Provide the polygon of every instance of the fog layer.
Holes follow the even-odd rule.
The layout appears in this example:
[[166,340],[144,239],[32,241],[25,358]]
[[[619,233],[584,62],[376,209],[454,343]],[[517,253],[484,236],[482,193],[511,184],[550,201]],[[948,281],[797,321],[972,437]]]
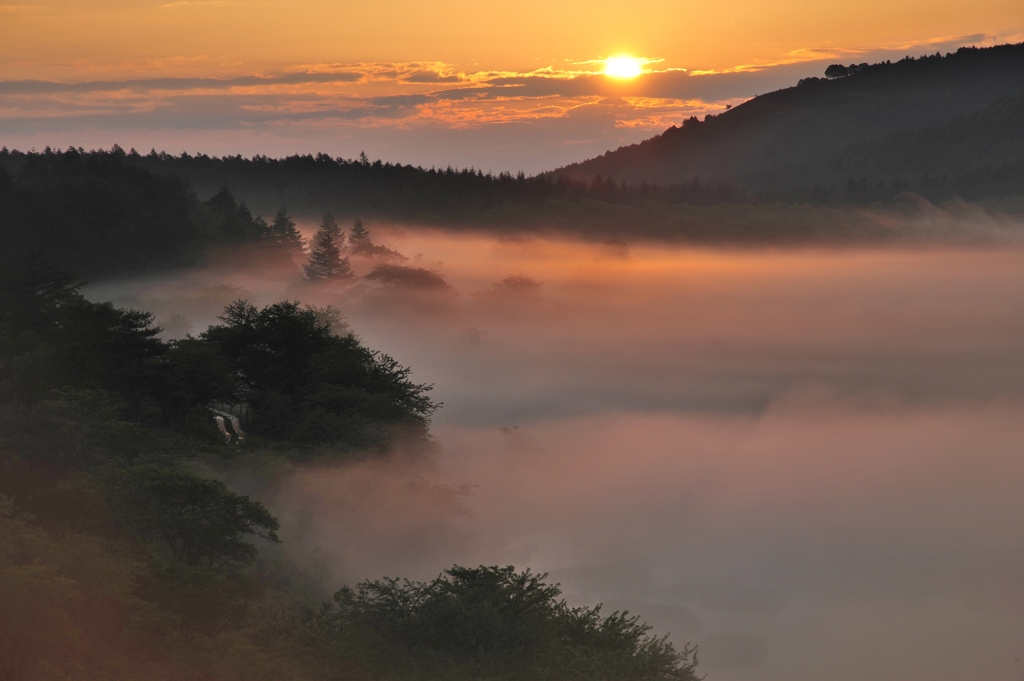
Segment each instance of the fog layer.
[[[296,556],[320,566],[325,588],[383,574],[428,578],[451,564],[513,564],[552,574],[572,602],[630,609],[679,642],[698,642],[708,679],[1024,679],[1024,536],[1024,457],[1024,250],[708,251],[466,237],[392,229],[386,244],[444,276],[449,287],[362,284],[334,289],[298,284],[298,272],[236,263],[157,279],[94,286],[89,297],[153,310],[171,333],[197,332],[213,320],[219,305],[241,295],[262,304],[286,298],[337,306],[362,340],[413,367],[415,380],[436,383],[434,397],[444,403],[432,426],[441,449],[433,459],[402,457],[301,470],[268,499]],[[373,265],[353,262],[360,275]]]

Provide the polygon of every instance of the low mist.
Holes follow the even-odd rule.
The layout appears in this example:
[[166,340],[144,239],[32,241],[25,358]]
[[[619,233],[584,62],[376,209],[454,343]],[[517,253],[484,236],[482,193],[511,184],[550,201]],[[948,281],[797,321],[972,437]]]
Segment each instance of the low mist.
[[[552,574],[572,603],[629,609],[678,642],[699,643],[701,668],[710,681],[792,679],[1024,679],[1024,539],[1019,526],[1024,514],[1024,250],[1003,247],[864,250],[703,250],[627,244],[449,234],[370,225],[374,238],[410,258],[402,264],[441,275],[388,284],[362,279],[348,286],[319,287],[300,281],[300,267],[268,266],[243,252],[202,270],[90,286],[88,297],[152,311],[169,337],[201,332],[228,302],[241,297],[262,305],[285,299],[337,307],[362,341],[412,367],[415,381],[436,384],[432,397],[445,404],[432,420],[438,451],[430,456],[403,454],[344,465],[302,467],[281,481],[265,501],[281,520],[285,546],[301,564],[316,567],[324,591],[382,575],[427,579],[453,564],[510,564]],[[367,275],[375,264],[352,260],[357,275]]]

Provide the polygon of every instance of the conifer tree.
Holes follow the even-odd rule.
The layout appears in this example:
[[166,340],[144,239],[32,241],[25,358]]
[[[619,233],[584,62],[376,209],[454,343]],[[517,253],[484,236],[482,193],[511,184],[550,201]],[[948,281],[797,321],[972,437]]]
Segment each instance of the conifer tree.
[[305,266],[306,278],[311,281],[334,281],[354,278],[348,258],[342,256],[345,236],[329,211],[324,216],[319,229],[312,239],[309,262]]
[[399,262],[409,260],[406,256],[384,246],[373,243],[368,230],[363,225],[358,217],[354,222],[348,237],[349,250],[352,255],[368,257],[391,262]]
[[279,247],[291,253],[301,253],[303,249],[303,240],[294,223],[291,219],[286,209],[283,206],[277,213],[271,226],[270,231],[273,242]]
[[256,240],[265,240],[273,236],[272,228],[261,215],[257,215],[252,221],[253,227],[253,233]]
[[360,219],[356,218],[348,237],[349,246],[353,254],[370,254],[373,250],[373,245],[370,239],[369,232],[363,225]]

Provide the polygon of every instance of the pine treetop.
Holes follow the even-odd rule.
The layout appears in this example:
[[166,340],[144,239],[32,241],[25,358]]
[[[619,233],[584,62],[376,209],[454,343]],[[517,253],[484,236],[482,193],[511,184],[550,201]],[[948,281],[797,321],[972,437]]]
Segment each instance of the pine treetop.
[[304,242],[294,223],[291,219],[286,209],[283,206],[276,214],[270,229],[272,238],[276,245],[292,252],[300,252],[303,250]]
[[354,278],[348,258],[341,255],[345,236],[330,213],[326,213],[318,230],[311,241],[309,262],[305,265],[306,280],[315,281],[336,281]]

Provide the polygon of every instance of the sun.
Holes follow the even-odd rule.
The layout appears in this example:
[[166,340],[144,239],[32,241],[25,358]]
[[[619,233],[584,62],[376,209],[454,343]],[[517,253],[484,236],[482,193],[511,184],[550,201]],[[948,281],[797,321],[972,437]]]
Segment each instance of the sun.
[[612,78],[621,79],[632,79],[642,74],[643,70],[643,60],[626,56],[618,56],[614,57],[610,57],[604,60],[605,67],[604,74]]

